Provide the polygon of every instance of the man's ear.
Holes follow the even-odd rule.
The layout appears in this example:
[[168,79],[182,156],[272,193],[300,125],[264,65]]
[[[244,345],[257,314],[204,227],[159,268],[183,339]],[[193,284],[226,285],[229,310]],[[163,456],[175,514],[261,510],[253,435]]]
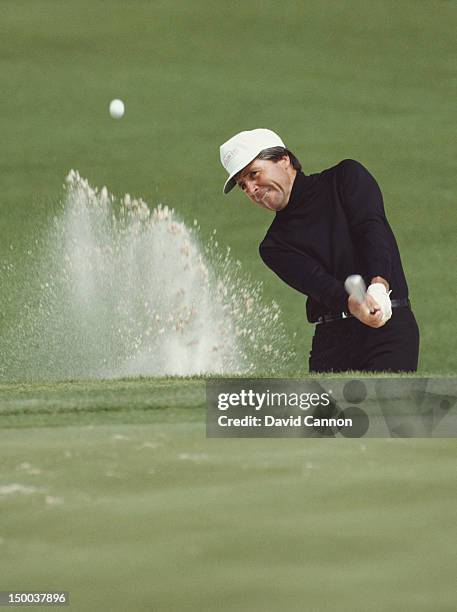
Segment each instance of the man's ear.
[[280,160],[278,160],[285,169],[287,169],[291,164],[291,162],[289,157],[286,153]]

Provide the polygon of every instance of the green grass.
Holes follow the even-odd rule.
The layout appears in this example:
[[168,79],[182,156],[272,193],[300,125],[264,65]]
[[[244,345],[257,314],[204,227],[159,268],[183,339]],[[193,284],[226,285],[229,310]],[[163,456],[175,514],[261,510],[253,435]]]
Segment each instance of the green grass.
[[0,410],[1,426],[5,428],[82,425],[129,424],[137,424],[155,422],[179,423],[181,419],[187,420],[201,420],[206,400],[205,395],[205,384],[203,380],[167,379],[129,379],[108,381],[81,381],[54,383],[0,384]]
[[[0,391],[1,420],[7,427],[0,429],[1,459],[0,500],[2,519],[0,538],[2,589],[69,589],[74,610],[314,610],[377,610],[410,611],[452,610],[455,605],[455,447],[454,440],[384,439],[342,440],[206,439],[204,421],[204,382],[200,380],[146,380],[1,386]],[[10,485],[21,485],[23,491],[5,492]]]

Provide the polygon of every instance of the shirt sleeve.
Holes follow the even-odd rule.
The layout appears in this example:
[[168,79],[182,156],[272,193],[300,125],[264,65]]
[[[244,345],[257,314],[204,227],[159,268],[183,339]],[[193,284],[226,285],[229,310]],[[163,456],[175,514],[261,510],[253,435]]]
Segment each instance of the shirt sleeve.
[[332,276],[315,260],[305,253],[293,250],[267,239],[262,242],[259,249],[260,256],[266,265],[291,287],[328,307],[329,311],[347,311],[347,296],[343,282],[337,280]]
[[348,222],[355,246],[361,259],[364,263],[370,279],[376,276],[381,276],[390,282],[392,264],[389,228],[385,214],[381,191],[375,179],[362,164],[353,160],[344,160],[340,165],[340,192],[342,203]]

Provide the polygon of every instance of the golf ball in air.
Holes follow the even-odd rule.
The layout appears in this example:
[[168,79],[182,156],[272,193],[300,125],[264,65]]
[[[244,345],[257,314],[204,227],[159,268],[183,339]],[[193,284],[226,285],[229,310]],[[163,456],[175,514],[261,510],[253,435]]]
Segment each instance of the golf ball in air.
[[114,99],[110,102],[109,109],[110,116],[117,119],[121,118],[124,114],[125,110],[125,106],[122,100],[118,99]]

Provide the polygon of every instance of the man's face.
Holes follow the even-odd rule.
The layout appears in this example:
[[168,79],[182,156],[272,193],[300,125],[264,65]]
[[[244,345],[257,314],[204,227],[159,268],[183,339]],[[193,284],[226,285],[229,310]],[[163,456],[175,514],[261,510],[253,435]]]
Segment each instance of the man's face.
[[236,179],[237,184],[250,199],[261,207],[274,211],[281,211],[288,203],[294,180],[297,171],[292,167],[289,157],[286,155],[278,161],[255,159],[239,173]]

